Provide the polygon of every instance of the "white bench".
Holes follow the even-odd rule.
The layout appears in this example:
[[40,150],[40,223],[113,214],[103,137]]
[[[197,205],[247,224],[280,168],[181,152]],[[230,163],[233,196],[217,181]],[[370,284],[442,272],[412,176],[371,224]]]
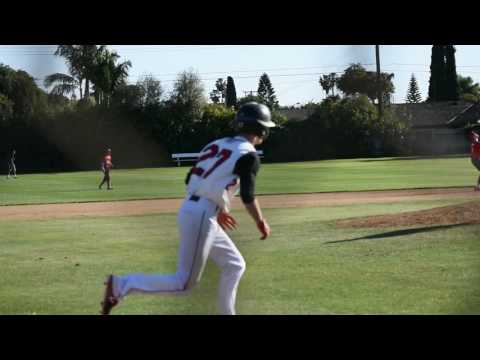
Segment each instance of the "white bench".
[[[192,161],[196,161],[201,153],[177,153],[171,155],[173,161],[177,162],[177,166],[181,166],[181,162]],[[263,156],[263,150],[258,150],[257,153],[261,159]]]

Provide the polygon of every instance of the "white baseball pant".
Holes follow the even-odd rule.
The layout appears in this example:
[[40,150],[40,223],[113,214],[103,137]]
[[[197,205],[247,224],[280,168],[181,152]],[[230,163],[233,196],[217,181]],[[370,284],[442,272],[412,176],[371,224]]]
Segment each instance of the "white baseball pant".
[[221,277],[219,287],[219,310],[222,315],[235,314],[235,302],[238,285],[246,267],[245,261],[233,242],[217,222],[217,207],[215,203],[205,198],[194,201],[186,198],[179,211],[177,219],[180,236],[180,243],[177,270],[174,274],[149,274],[137,273],[113,277],[113,295],[120,299],[132,293],[145,293],[162,295],[171,294],[180,295],[185,294],[190,290],[200,281],[204,268],[209,257],[221,268]]

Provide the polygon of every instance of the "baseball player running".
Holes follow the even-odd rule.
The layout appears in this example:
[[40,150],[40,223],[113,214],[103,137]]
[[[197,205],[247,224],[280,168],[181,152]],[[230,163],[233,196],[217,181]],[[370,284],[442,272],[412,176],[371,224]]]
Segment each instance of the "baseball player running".
[[11,178],[10,177],[10,174],[13,174],[13,177],[16,178],[16,167],[15,165],[16,149],[12,150],[11,154],[8,160],[8,168],[7,179]]
[[[471,145],[471,161],[478,171],[480,171],[480,136],[477,132],[471,131],[470,135]],[[480,177],[479,175],[477,182],[477,184],[475,188],[475,191],[480,191]]]
[[218,299],[219,313],[235,315],[235,304],[237,289],[246,266],[243,258],[239,251],[225,231],[235,229],[237,224],[229,212],[232,198],[239,187],[242,201],[246,209],[256,224],[264,241],[270,234],[270,228],[262,214],[259,203],[254,194],[256,177],[260,162],[254,146],[263,144],[269,133],[269,128],[275,126],[267,106],[253,102],[241,106],[233,122],[238,136],[223,138],[212,142],[203,148],[195,165],[190,170],[185,181],[187,186],[185,198],[178,213],[178,226],[180,238],[177,271],[172,274],[149,274],[137,273],[126,275],[109,275],[107,279],[101,314],[106,315],[127,295],[136,293],[159,294],[185,294],[200,281],[207,259],[211,258],[221,270]]
[[111,185],[110,171],[113,166],[112,159],[112,153],[111,149],[107,149],[107,151],[102,161],[101,166],[102,171],[104,175],[103,179],[98,188],[101,189],[104,183],[107,182],[107,187],[108,191],[113,189]]

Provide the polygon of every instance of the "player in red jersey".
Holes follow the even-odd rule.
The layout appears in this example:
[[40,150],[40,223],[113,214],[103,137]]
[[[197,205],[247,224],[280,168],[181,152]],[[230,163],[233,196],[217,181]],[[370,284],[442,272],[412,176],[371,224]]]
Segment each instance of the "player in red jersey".
[[99,186],[99,189],[101,189],[104,183],[107,182],[107,188],[108,190],[112,190],[111,182],[110,173],[111,168],[113,168],[112,157],[112,153],[111,149],[107,149],[107,151],[102,161],[101,168],[104,175],[103,179]]
[[[471,160],[473,165],[480,171],[480,136],[477,132],[471,131],[470,135],[471,147]],[[477,184],[475,188],[476,191],[480,191],[480,177],[479,175],[477,182]]]

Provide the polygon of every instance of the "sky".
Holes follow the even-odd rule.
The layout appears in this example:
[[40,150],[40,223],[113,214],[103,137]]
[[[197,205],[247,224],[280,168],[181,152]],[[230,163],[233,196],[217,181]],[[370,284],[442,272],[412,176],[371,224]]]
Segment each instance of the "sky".
[[[326,96],[319,83],[319,76],[333,72],[340,73],[352,63],[361,63],[369,70],[376,71],[374,45],[109,45],[110,49],[116,51],[120,56],[120,61],[131,60],[132,66],[129,71],[128,82],[134,83],[143,76],[151,74],[159,79],[167,97],[171,89],[177,75],[184,70],[195,70],[201,77],[207,96],[213,90],[216,79],[233,76],[238,97],[244,96],[246,91],[257,91],[259,77],[266,71],[269,76],[281,106],[288,106],[320,101]],[[418,81],[423,100],[427,97],[430,72],[431,45],[380,45],[381,72],[394,73],[395,92],[392,97],[393,103],[404,103],[410,78],[413,73]],[[67,67],[63,59],[53,55],[57,45],[0,45],[0,62],[13,68],[26,71],[36,78],[38,85],[43,86],[43,78],[54,72],[67,73]],[[458,45],[456,53],[457,72],[463,76],[471,76],[475,82],[480,82],[480,45]]]

